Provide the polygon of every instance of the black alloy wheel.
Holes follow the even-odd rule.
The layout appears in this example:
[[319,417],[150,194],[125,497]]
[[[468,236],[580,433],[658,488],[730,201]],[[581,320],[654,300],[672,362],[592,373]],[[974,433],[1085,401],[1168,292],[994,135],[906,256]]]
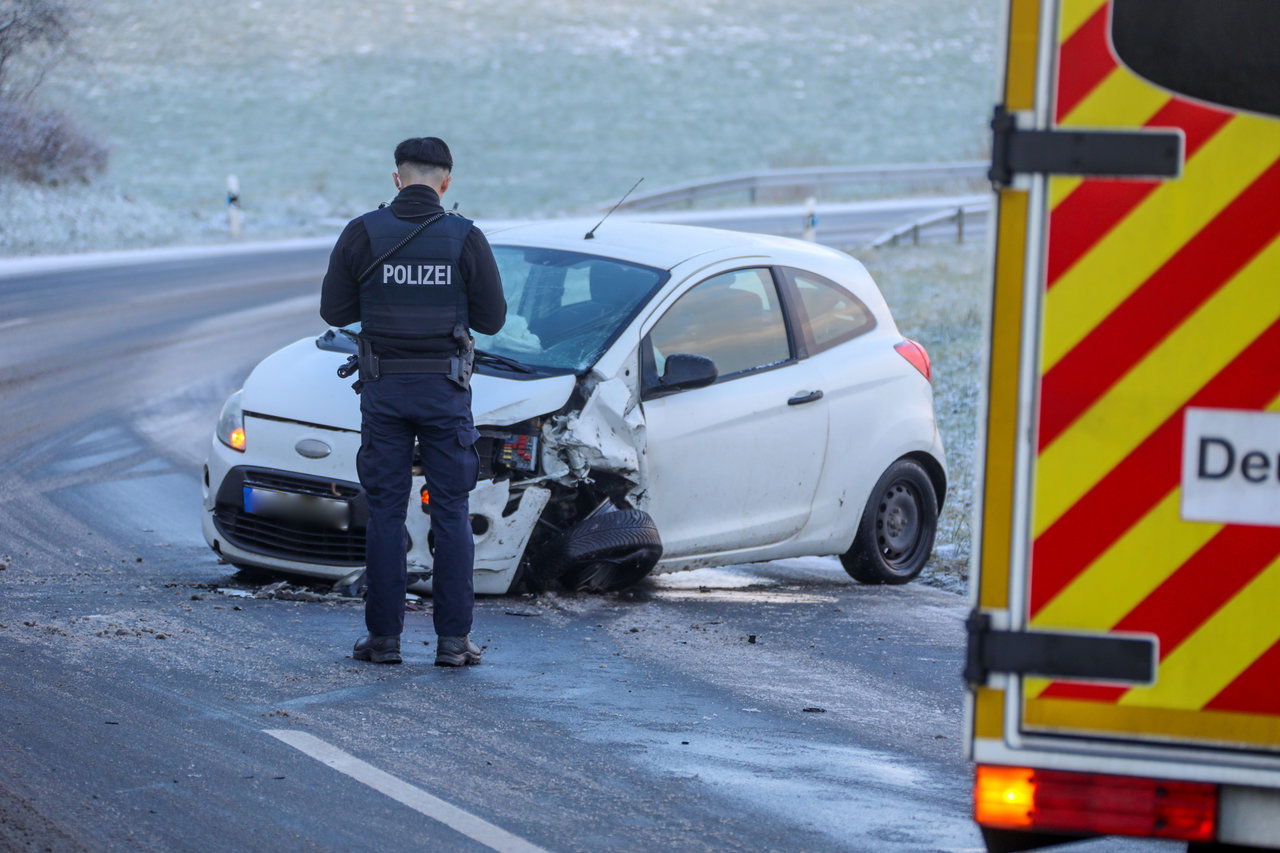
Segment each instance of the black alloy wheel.
[[902,459],[890,466],[872,490],[852,546],[840,559],[848,574],[856,580],[869,584],[904,584],[918,576],[932,553],[938,518],[938,503],[932,482],[922,467],[914,461]]

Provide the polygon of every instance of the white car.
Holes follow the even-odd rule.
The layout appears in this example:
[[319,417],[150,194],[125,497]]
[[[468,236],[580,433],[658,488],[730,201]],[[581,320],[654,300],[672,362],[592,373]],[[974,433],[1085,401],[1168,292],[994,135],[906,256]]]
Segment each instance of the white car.
[[[579,223],[562,220],[490,231],[508,302],[507,323],[497,336],[477,336],[478,358],[471,388],[482,474],[470,500],[477,592],[497,594],[556,586],[592,590],[620,589],[648,573],[812,555],[838,555],[851,576],[866,583],[903,583],[917,576],[930,554],[946,483],[944,453],[933,410],[928,355],[900,334],[879,290],[862,265],[842,252],[795,240],[722,230],[610,220],[589,240]],[[362,568],[367,511],[354,466],[361,433],[358,396],[334,373],[354,350],[354,329],[331,330],[286,346],[261,362],[223,408],[205,471],[203,529],[211,548],[232,564],[349,580]],[[410,573],[429,586],[432,557],[428,498],[420,470],[416,470],[408,517]]]

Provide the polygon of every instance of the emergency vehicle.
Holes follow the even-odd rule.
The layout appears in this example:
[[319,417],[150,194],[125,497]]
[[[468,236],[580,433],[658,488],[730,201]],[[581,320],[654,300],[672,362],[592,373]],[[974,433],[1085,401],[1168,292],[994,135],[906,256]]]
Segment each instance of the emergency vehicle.
[[968,627],[966,735],[975,771],[975,816],[990,851],[1024,850],[1083,836],[1124,835],[1186,840],[1196,849],[1280,849],[1280,7],[1276,0],[1010,0],[1005,26],[1006,67],[993,123],[992,179],[998,195],[976,565]]

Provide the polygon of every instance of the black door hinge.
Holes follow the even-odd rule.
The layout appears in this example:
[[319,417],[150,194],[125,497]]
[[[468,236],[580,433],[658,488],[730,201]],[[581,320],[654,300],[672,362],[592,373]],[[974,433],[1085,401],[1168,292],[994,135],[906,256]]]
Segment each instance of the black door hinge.
[[1122,177],[1173,178],[1180,174],[1183,157],[1183,136],[1176,131],[1092,131],[1018,129],[1014,115],[998,104],[992,118],[992,162],[988,178],[998,187],[1010,185],[1015,174],[1028,173]]
[[1006,673],[1047,677],[1149,683],[1154,679],[1156,663],[1156,645],[1154,639],[1029,631],[993,630],[990,615],[976,610],[967,618],[968,644],[964,677],[972,685],[983,685],[991,673]]

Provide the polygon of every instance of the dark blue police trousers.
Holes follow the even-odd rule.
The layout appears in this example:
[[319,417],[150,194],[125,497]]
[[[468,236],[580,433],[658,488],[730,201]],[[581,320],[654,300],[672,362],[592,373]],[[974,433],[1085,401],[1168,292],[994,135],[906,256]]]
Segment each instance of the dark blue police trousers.
[[366,628],[374,635],[399,635],[403,630],[407,567],[406,511],[410,501],[412,459],[415,437],[419,443],[428,491],[434,552],[432,580],[434,629],[439,636],[468,635],[472,622],[474,545],[469,517],[469,492],[476,484],[479,465],[474,443],[479,436],[473,425],[470,394],[441,374],[393,374],[364,384],[361,394],[362,440],[356,467],[368,501]]

